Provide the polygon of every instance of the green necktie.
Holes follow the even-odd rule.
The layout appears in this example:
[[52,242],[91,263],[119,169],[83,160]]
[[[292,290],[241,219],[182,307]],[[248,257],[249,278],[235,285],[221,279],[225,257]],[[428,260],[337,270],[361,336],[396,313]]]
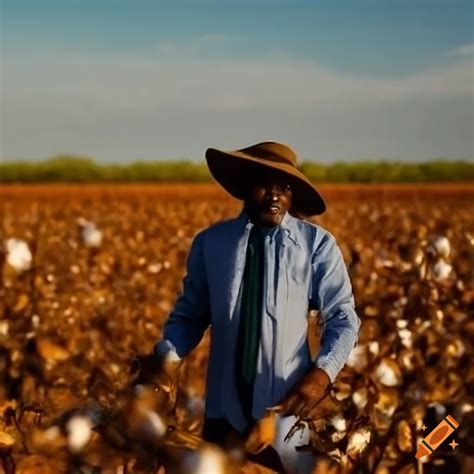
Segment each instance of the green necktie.
[[246,261],[243,278],[243,285],[238,335],[236,351],[236,384],[243,411],[248,422],[252,421],[252,409],[253,389],[256,372],[261,326],[264,267],[264,234],[257,226],[253,226],[249,238],[246,255]]

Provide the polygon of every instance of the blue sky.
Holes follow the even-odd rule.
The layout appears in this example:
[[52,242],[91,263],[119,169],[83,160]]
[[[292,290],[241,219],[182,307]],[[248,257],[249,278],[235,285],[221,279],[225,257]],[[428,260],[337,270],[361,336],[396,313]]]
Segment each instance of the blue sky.
[[474,158],[472,131],[474,124],[474,36],[473,2],[392,0],[288,2],[261,1],[163,2],[136,0],[67,0],[45,1],[3,0],[1,31],[2,126],[0,156],[4,159],[44,158],[59,153],[83,154],[104,161],[130,161],[138,159],[175,158],[201,159],[206,146],[236,148],[269,138],[290,143],[302,158],[318,161],[378,159],[424,160],[437,157]]

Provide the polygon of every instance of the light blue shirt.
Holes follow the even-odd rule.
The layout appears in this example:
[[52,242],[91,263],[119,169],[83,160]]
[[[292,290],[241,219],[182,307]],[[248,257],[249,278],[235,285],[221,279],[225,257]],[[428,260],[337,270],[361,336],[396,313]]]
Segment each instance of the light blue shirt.
[[[341,252],[333,236],[320,226],[298,219],[286,213],[279,225],[265,237],[265,263],[261,335],[254,389],[253,418],[258,419],[264,415],[266,408],[278,404],[295,383],[313,366],[322,368],[333,382],[346,361],[356,342],[360,322],[355,311],[351,285]],[[206,329],[211,326],[211,341],[207,379],[206,416],[213,418],[226,417],[237,430],[244,431],[246,423],[240,405],[234,381],[234,359],[239,322],[239,311],[247,243],[253,224],[244,210],[237,218],[219,222],[198,233],[193,240],[187,262],[187,273],[183,281],[183,289],[164,327],[163,339],[155,345],[155,352],[161,352],[172,349],[181,357],[185,357],[201,340]],[[323,328],[320,352],[315,361],[311,360],[307,338],[307,319],[310,308],[319,310]]]

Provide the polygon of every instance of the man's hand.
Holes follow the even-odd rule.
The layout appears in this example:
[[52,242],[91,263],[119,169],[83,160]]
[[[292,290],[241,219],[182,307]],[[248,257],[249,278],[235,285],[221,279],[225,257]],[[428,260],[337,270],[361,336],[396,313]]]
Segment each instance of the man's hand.
[[268,410],[264,417],[258,420],[252,429],[245,443],[245,448],[249,453],[256,454],[260,452],[268,446],[271,445],[275,438],[276,434],[276,413]]
[[166,353],[156,354],[157,353],[136,357],[132,363],[130,373],[137,375],[133,384],[152,384],[163,388],[171,382],[174,382],[179,367],[182,361],[173,350]]
[[329,376],[323,369],[315,368],[309,371],[290,391],[282,402],[282,415],[287,416],[294,415],[303,418],[311,418],[311,415],[316,406],[325,394],[330,382]]
[[130,373],[135,377],[132,383],[135,387],[141,385],[154,387],[155,391],[159,392],[162,396],[161,405],[172,411],[176,405],[178,389],[178,370],[182,361],[174,351],[150,354],[136,357],[132,363]]

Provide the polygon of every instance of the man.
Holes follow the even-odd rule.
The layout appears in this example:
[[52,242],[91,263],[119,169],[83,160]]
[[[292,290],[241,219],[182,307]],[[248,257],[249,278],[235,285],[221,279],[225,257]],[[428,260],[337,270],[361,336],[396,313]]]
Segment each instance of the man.
[[[196,235],[189,254],[182,292],[164,327],[163,340],[156,344],[154,352],[160,358],[171,353],[174,358],[184,358],[200,341],[206,328],[211,327],[211,344],[207,379],[206,412],[203,436],[206,440],[222,444],[231,435],[239,435],[246,439],[247,450],[257,455],[256,459],[266,465],[272,464],[270,446],[274,432],[272,407],[279,404],[283,413],[307,418],[345,363],[357,339],[359,320],[355,312],[351,286],[341,253],[332,235],[320,227],[297,217],[321,214],[325,211],[325,203],[313,185],[296,166],[296,154],[288,146],[274,142],[265,142],[236,151],[226,152],[211,148],[206,151],[207,163],[213,176],[230,194],[244,202],[243,210],[237,218],[214,224]],[[319,310],[323,328],[320,352],[315,361],[311,360],[307,339],[307,316],[310,309]]]

